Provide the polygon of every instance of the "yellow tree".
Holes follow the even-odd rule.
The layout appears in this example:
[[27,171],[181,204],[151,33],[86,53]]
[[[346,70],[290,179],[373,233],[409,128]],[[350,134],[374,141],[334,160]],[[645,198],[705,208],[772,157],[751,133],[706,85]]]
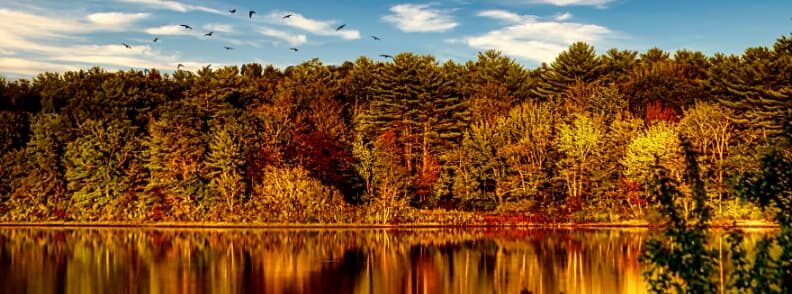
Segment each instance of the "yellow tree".
[[[680,122],[680,132],[692,141],[693,146],[702,157],[702,164],[705,168],[705,172],[710,173],[714,176],[716,182],[715,189],[718,199],[718,212],[722,214],[722,205],[723,195],[727,191],[724,181],[724,168],[729,152],[730,143],[734,127],[731,122],[734,116],[732,110],[711,103],[697,102],[694,106],[686,110],[683,118]],[[713,200],[711,195],[710,202]]]
[[561,172],[566,183],[569,198],[571,203],[579,201],[585,190],[586,179],[590,173],[592,161],[604,134],[601,122],[587,114],[575,114],[574,119],[571,124],[564,123],[560,125],[559,129],[558,150],[566,156],[561,162]]
[[[680,142],[677,131],[674,127],[663,122],[654,125],[644,132],[633,139],[628,146],[622,163],[625,168],[625,176],[632,181],[640,184],[645,187],[649,182],[654,172],[654,167],[658,164],[667,169],[670,177],[681,183],[684,175],[684,159],[682,155]],[[689,213],[690,202],[685,199],[681,199],[686,215]]]

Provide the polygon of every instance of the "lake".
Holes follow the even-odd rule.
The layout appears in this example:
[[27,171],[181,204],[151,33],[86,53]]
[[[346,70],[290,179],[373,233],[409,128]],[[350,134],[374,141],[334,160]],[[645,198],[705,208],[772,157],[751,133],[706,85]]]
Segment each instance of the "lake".
[[[353,293],[519,293],[526,290],[535,293],[646,293],[639,259],[642,243],[651,233],[645,229],[532,229],[528,228],[406,229],[195,229],[63,228],[0,228],[0,292],[19,293]],[[725,238],[719,235],[713,239],[725,245]]]

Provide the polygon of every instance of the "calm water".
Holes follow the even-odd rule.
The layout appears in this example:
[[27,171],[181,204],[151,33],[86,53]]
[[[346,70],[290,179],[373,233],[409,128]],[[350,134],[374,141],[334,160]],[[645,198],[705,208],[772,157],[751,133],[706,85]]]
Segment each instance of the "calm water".
[[407,230],[382,229],[330,230],[215,230],[119,229],[48,229],[0,228],[0,292],[23,293],[292,293],[517,293],[524,289],[536,293],[643,293],[645,288],[638,259],[642,243],[650,234],[645,230],[554,230],[532,229],[429,229]]

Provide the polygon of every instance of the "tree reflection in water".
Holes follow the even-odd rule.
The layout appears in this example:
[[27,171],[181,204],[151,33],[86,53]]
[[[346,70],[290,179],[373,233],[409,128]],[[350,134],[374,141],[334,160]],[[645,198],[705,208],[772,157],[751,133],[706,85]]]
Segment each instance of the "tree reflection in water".
[[0,228],[0,285],[4,292],[27,293],[235,293],[240,292],[279,293],[519,293],[524,289],[536,293],[643,293],[645,288],[638,259],[641,244],[648,234],[646,230],[553,230],[531,229],[427,229],[407,230],[385,229],[275,230],[177,230],[155,229],[52,229]]

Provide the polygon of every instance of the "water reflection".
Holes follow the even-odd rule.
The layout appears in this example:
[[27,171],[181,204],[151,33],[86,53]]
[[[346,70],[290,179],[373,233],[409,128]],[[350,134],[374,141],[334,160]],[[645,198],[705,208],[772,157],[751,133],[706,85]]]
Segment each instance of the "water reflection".
[[0,228],[0,292],[28,293],[303,293],[518,293],[525,289],[534,293],[643,293],[645,288],[638,259],[642,242],[649,234],[643,230],[551,230],[529,229],[431,229],[409,230],[380,229],[360,230],[175,230],[147,229],[36,229]]

